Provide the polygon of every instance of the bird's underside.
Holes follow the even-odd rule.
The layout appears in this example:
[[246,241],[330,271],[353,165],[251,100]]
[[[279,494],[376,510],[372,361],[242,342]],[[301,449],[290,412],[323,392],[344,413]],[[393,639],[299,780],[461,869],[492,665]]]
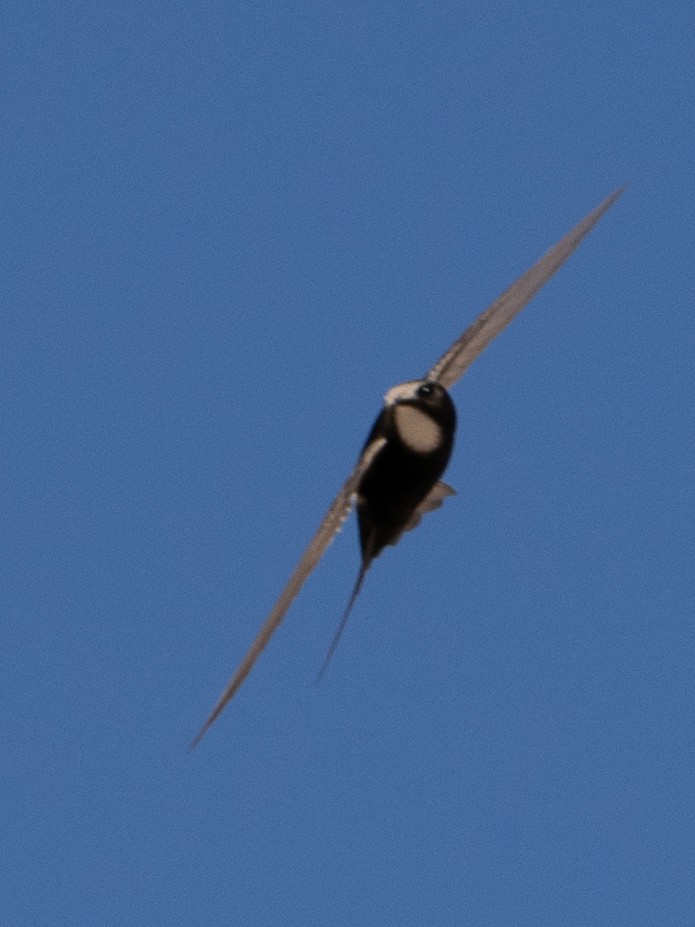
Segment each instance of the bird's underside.
[[465,331],[421,380],[411,381],[392,388],[386,395],[384,407],[373,427],[355,467],[335,499],[247,653],[191,746],[196,745],[235,695],[304,584],[354,506],[358,509],[362,562],[353,591],[321,671],[331,657],[369,566],[385,546],[396,544],[402,535],[416,527],[426,513],[440,507],[453,490],[440,480],[451,453],[456,415],[447,392],[476,358],[544,286],[622,193],[623,187],[605,199],[496,300]]

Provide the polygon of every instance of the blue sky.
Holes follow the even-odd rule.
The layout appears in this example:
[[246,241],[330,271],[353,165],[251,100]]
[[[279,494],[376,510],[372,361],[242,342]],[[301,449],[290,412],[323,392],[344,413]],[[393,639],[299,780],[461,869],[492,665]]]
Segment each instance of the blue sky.
[[[212,2],[177,10],[151,3],[37,5],[11,2],[2,16],[3,126],[1,188],[2,666],[0,674],[3,739],[1,922],[15,927],[94,924],[143,927],[442,925],[693,925],[695,912],[694,384],[693,9],[686,3],[647,4],[261,3]],[[354,461],[388,387],[422,374],[481,309],[602,198],[623,182],[629,189],[558,275],[454,388],[460,431],[447,477],[459,494],[374,565],[326,678],[313,683],[359,565],[355,525],[346,525],[236,699],[194,753],[186,751]]]

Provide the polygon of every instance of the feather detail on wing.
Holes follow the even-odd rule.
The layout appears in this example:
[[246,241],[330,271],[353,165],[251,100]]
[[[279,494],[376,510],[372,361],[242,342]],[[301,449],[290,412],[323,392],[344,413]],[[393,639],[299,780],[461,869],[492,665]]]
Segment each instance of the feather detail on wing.
[[371,442],[364,451],[355,468],[335,498],[319,527],[249,650],[220,697],[215,707],[202,728],[191,743],[191,748],[196,746],[236,693],[282,620],[290,606],[309,576],[315,568],[352,508],[355,493],[361,479],[374,457],[387,441],[383,437]]
[[463,334],[428,372],[426,379],[436,381],[448,388],[460,378],[470,365],[489,344],[530,301],[563,264],[604,214],[623,192],[623,186],[605,199],[510,287],[468,327]]

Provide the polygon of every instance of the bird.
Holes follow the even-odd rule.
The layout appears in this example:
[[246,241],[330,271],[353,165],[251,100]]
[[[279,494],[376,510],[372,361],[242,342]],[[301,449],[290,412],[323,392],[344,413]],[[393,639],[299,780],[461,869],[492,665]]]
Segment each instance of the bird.
[[583,239],[626,189],[622,186],[609,195],[477,317],[422,378],[405,382],[386,391],[382,408],[360,452],[357,463],[333,501],[295,569],[248,650],[190,747],[195,748],[240,688],[301,589],[354,507],[357,515],[361,562],[353,589],[319,673],[323,674],[335,651],[369,568],[386,546],[395,545],[404,534],[417,526],[424,515],[440,507],[455,491],[441,479],[453,450],[457,412],[448,391],[482,352],[562,266]]

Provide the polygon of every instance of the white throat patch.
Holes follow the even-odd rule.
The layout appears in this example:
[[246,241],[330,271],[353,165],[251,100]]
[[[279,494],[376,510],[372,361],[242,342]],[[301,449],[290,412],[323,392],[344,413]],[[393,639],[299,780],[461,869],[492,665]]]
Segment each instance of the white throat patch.
[[399,401],[412,399],[416,399],[418,389],[426,381],[420,380],[415,380],[399,384],[389,389],[384,397],[384,403],[387,407],[393,405]]
[[425,412],[413,406],[396,404],[394,408],[394,422],[400,438],[407,447],[417,453],[427,454],[437,450],[442,444],[442,427]]

